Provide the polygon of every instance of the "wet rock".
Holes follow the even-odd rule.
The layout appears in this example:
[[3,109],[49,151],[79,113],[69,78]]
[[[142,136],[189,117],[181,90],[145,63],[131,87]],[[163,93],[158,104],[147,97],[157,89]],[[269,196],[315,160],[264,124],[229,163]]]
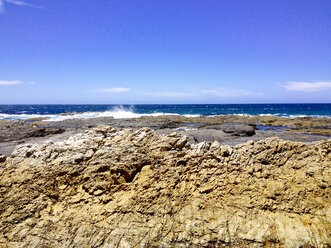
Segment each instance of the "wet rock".
[[5,162],[7,157],[4,155],[0,154],[0,163]]
[[233,136],[237,136],[244,137],[251,136],[255,134],[255,130],[254,125],[238,124],[227,125],[215,124],[204,124],[199,127],[200,129],[215,130],[220,130],[227,134],[229,134]]
[[222,131],[228,134],[230,134],[234,136],[238,136],[243,137],[252,136],[255,134],[255,130],[253,126],[249,125],[227,125],[223,126]]
[[64,132],[65,130],[63,128],[53,127],[40,127],[40,125],[23,121],[10,121],[3,125],[0,124],[0,142],[10,141],[17,140],[21,140],[26,138],[35,137],[44,137],[50,135],[59,134]]
[[181,127],[182,125],[183,127],[183,123],[182,122],[174,121],[170,121],[166,123],[161,125],[159,128],[161,129],[170,128],[172,129]]
[[233,139],[233,137],[249,137],[254,135],[255,133],[254,127],[253,127],[249,125],[219,125],[214,124],[210,125],[206,125],[200,126],[198,130],[182,131],[182,133],[183,133],[189,137],[191,142],[193,143],[197,143],[205,141],[215,142],[214,141],[222,142],[228,140]]
[[216,141],[220,142],[224,141],[227,136],[228,136],[226,133],[221,130],[209,129],[203,129],[199,130],[187,131],[184,133],[189,137],[191,142],[194,143],[198,143],[206,141],[210,141],[212,142]]

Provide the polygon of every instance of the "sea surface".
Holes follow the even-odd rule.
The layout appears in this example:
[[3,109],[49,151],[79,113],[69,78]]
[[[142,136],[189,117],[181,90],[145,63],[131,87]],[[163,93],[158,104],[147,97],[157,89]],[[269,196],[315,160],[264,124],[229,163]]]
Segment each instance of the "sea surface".
[[[130,105],[0,105],[0,120],[25,119],[41,117],[45,117],[50,121],[58,121],[67,119],[80,118],[113,117],[117,119],[122,118],[137,118],[143,116],[179,115],[190,117],[201,116],[233,115],[270,116],[276,116],[293,118],[306,116],[331,118],[331,103],[326,104],[170,104]],[[74,113],[70,115],[64,115],[67,113]]]

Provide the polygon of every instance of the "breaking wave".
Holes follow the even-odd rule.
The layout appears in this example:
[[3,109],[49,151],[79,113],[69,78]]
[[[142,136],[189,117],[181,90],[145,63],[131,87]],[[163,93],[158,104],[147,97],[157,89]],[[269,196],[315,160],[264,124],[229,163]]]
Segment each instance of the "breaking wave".
[[300,117],[322,117],[331,118],[330,111],[330,104],[314,105],[316,110],[312,111],[308,111],[309,104],[303,112],[303,105],[294,105],[278,106],[277,111],[275,106],[263,109],[258,105],[239,105],[243,109],[235,108],[231,105],[143,105],[119,105],[115,106],[103,105],[16,105],[0,105],[0,120],[27,120],[32,119],[35,121],[39,119],[50,121],[61,121],[71,119],[97,118],[110,117],[116,119],[129,119],[143,117],[153,117],[171,115],[189,117],[193,117],[208,116],[208,117],[229,115],[244,116],[272,116],[293,118]]

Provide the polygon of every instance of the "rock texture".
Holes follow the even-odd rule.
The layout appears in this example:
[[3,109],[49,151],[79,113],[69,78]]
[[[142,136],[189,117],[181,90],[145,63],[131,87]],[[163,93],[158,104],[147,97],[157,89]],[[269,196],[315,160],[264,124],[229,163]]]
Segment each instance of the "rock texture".
[[198,143],[206,141],[212,141],[222,142],[228,140],[232,140],[239,137],[250,137],[256,134],[253,126],[241,124],[242,125],[220,125],[214,124],[212,125],[206,124],[199,126],[196,130],[192,130],[180,131],[184,134],[189,137],[190,143]]
[[189,143],[187,137],[176,133],[160,136],[148,128],[136,130],[128,129],[117,130],[106,126],[101,126],[76,135],[63,142],[50,142],[40,145],[21,145],[6,159],[3,155],[0,161],[0,245],[11,247],[330,247],[331,241],[330,181],[331,175],[331,140],[309,145],[272,138],[254,143],[253,141],[232,147],[220,146],[218,142],[204,142],[193,145]]
[[24,121],[18,120],[14,120],[16,121],[1,121],[0,124],[0,142],[3,142],[15,140],[22,140],[22,143],[26,138],[33,137],[44,137],[50,135],[59,134],[64,132],[65,130],[61,128],[53,127],[44,127],[40,126],[40,123],[31,123]]

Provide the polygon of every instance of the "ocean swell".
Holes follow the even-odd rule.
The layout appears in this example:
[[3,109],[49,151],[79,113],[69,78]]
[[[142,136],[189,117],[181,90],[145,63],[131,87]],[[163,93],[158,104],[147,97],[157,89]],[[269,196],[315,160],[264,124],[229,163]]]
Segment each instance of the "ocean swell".
[[268,117],[272,116],[293,118],[300,117],[318,117],[331,118],[330,111],[327,110],[329,105],[315,106],[314,111],[308,111],[307,105],[304,109],[302,105],[294,106],[288,105],[283,108],[278,107],[276,112],[275,108],[262,109],[260,106],[244,105],[241,106],[242,109],[221,105],[213,105],[213,109],[208,105],[121,105],[114,106],[102,105],[28,105],[0,105],[0,120],[28,120],[34,118],[42,118],[47,121],[61,121],[71,119],[100,118],[105,117],[111,117],[115,119],[129,119],[143,117],[155,117],[169,115],[189,117],[200,117],[202,116],[209,117],[235,115],[241,117],[250,117],[255,116]]

